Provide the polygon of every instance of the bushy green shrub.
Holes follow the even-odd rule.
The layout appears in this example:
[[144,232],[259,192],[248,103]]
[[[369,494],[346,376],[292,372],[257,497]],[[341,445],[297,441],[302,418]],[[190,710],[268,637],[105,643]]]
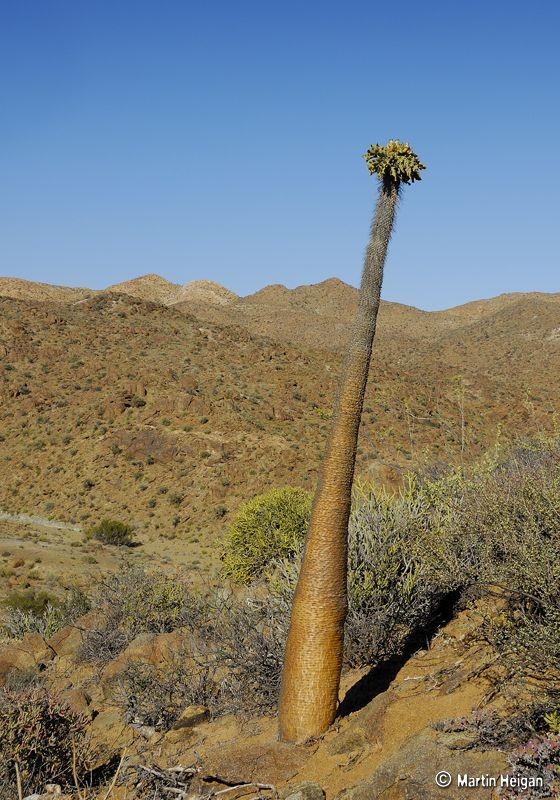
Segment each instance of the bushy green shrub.
[[18,797],[15,766],[19,767],[24,795],[43,791],[45,783],[57,783],[65,787],[74,786],[73,763],[77,775],[83,775],[90,765],[90,750],[86,736],[86,719],[73,713],[64,703],[41,688],[36,687],[18,692],[2,690],[0,697],[0,789],[6,792],[5,796]]
[[104,519],[96,526],[89,529],[86,533],[86,538],[94,538],[106,544],[118,546],[125,546],[130,547],[134,545],[133,532],[131,527],[125,523],[116,520]]
[[84,592],[73,586],[62,599],[45,592],[36,593],[12,592],[5,602],[6,610],[2,627],[3,634],[14,639],[20,639],[28,633],[35,632],[40,633],[44,638],[48,638],[64,626],[72,623],[79,617],[88,612],[91,607],[89,601]]
[[43,614],[49,605],[54,606],[58,605],[59,601],[57,597],[45,591],[37,592],[30,590],[20,591],[16,590],[12,590],[7,596],[3,603],[6,608],[27,613],[38,615]]
[[311,494],[300,488],[284,487],[261,494],[241,506],[235,515],[229,527],[224,552],[222,556],[224,575],[239,583],[246,584],[259,577],[274,560],[295,556],[300,550],[308,528],[311,505]]

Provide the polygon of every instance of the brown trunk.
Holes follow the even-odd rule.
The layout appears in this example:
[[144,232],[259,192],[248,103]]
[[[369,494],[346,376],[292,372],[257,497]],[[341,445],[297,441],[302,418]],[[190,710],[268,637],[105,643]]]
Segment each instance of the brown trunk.
[[394,220],[399,191],[397,184],[381,187],[366,252],[359,296],[359,303],[351,334],[333,418],[331,431],[314,499],[303,561],[294,599],[284,662],[279,709],[279,731],[281,740],[300,742],[321,735],[333,721],[336,713],[343,652],[344,624],[347,611],[347,532],[358,434],[377,318],[385,258]]

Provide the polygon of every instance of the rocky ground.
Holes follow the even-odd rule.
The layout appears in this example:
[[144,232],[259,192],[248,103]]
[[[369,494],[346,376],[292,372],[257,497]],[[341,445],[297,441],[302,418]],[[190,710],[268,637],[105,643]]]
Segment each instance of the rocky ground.
[[[178,645],[182,632],[140,636],[100,672],[79,660],[78,649],[89,626],[95,624],[95,614],[90,614],[46,640],[34,633],[4,649],[0,656],[0,679],[5,680],[12,670],[42,669],[49,687],[61,695],[77,712],[87,715],[97,754],[97,765],[116,764],[124,753],[119,781],[111,796],[115,798],[135,797],[133,786],[142,778],[158,779],[160,786],[171,785],[174,767],[195,767],[197,775],[188,775],[189,797],[203,797],[241,783],[257,785],[273,787],[283,797],[294,796],[294,800],[423,800],[465,797],[465,790],[457,787],[457,774],[496,776],[507,771],[506,757],[501,751],[472,749],[473,735],[436,725],[489,706],[492,656],[483,646],[468,644],[469,634],[478,621],[476,611],[462,612],[410,659],[381,664],[370,671],[347,673],[341,688],[341,715],[324,737],[303,747],[277,742],[275,718],[225,716],[212,721],[205,707],[188,706],[168,733],[129,723],[114,698],[119,676],[131,662],[161,664]],[[441,769],[451,772],[453,782],[450,788],[439,789],[434,778]],[[468,796],[481,800],[493,798],[492,788],[469,789]],[[247,796],[248,788],[227,794],[228,798]],[[273,797],[272,789],[262,790],[261,797]]]

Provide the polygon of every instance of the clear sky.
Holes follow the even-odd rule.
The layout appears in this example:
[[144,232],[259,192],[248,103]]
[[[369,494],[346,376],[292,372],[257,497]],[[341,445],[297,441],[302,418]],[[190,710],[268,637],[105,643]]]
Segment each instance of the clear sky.
[[293,287],[335,276],[357,286],[377,188],[361,157],[370,143],[396,138],[409,142],[427,166],[422,182],[405,188],[386,268],[384,297],[430,310],[511,291],[560,291],[560,232],[558,194],[560,187],[560,12],[558,3],[479,0],[392,3],[225,0],[0,0],[0,275],[95,289],[153,271],[177,283],[206,277],[244,295],[273,282]]

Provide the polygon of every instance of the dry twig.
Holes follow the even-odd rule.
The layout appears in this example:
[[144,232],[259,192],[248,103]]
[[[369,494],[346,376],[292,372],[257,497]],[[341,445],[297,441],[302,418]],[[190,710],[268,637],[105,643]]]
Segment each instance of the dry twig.
[[18,795],[18,800],[23,800],[23,794],[20,771],[18,763],[16,761],[15,765],[16,779]]
[[126,752],[126,747],[122,753],[121,758],[117,767],[117,768],[107,792],[105,795],[104,800],[108,800],[109,797],[115,785],[120,771],[123,764]]

